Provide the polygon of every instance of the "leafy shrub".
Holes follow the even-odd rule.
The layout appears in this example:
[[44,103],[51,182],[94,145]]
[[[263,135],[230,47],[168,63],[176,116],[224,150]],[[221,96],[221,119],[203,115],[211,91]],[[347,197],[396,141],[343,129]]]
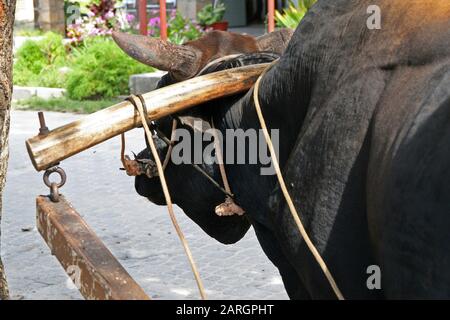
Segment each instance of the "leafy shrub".
[[33,86],[60,87],[64,85],[64,75],[57,70],[67,63],[67,55],[62,36],[49,32],[44,35],[42,39],[37,41],[27,40],[19,49],[16,54],[16,60],[13,71],[14,77],[14,84],[18,85]]
[[317,0],[299,0],[298,5],[299,6],[295,6],[292,1],[289,1],[289,6],[287,9],[283,9],[283,12],[281,13],[277,10],[275,13],[275,18],[278,27],[281,27],[295,29],[303,18],[309,9]]
[[79,7],[81,15],[82,14],[86,14],[89,10],[90,5],[97,2],[96,0],[64,0],[66,6],[74,5],[78,7]]
[[[178,44],[182,44],[188,41],[194,40],[202,36],[204,32],[201,27],[194,22],[187,18],[183,17],[180,13],[175,10],[172,10],[167,24],[168,26],[167,28],[168,38],[170,42]],[[148,27],[148,34],[153,37],[160,37],[160,20],[159,16],[155,16],[149,20]]]
[[46,87],[57,88],[64,88],[66,83],[67,73],[60,70],[60,68],[54,65],[50,65],[45,67],[40,74],[39,78],[33,80],[30,84],[32,86]]
[[77,100],[88,99],[109,98],[128,93],[128,80],[130,75],[134,74],[154,71],[155,70],[138,62],[127,56],[112,40],[101,37],[96,37],[87,41],[84,47],[74,49],[73,53],[74,57],[72,66],[73,70],[68,75],[66,88],[69,98]]
[[17,60],[15,65],[15,69],[25,69],[29,71],[34,74],[39,74],[46,64],[45,60],[44,55],[41,50],[41,48],[37,42],[31,40],[27,40],[19,49],[16,54]]
[[197,15],[197,19],[200,24],[204,26],[208,26],[217,22],[221,22],[223,18],[226,10],[225,4],[219,1],[214,8],[213,4],[209,4],[205,6],[199,11]]
[[[128,82],[130,75],[138,73],[151,72],[155,70],[130,58],[108,37],[94,37],[86,39],[81,46],[72,49],[71,53],[66,53],[62,37],[53,33],[47,33],[42,40],[36,41],[29,40],[18,50],[14,67],[14,84],[26,86],[59,87],[66,88],[70,98],[79,100],[91,98],[96,99],[113,97],[128,93]],[[66,71],[61,71],[64,66]]]
[[197,39],[203,35],[203,32],[201,28],[193,22],[188,19],[184,17],[178,12],[169,20],[168,29],[168,36],[170,41],[177,44],[181,44],[185,42],[190,41]]

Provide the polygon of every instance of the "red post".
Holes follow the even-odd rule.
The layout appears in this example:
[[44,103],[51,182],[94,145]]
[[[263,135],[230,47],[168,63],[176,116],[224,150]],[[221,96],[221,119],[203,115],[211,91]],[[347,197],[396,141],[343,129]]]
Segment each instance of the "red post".
[[139,1],[138,6],[139,12],[138,10],[139,20],[139,26],[140,34],[143,35],[147,35],[147,26],[148,22],[147,17],[147,1],[145,0],[137,0]]
[[165,0],[161,0],[159,1],[160,5],[160,35],[161,39],[166,41],[167,39],[167,17],[166,2]]
[[275,1],[273,0],[268,0],[268,31],[269,33],[274,31],[275,29]]

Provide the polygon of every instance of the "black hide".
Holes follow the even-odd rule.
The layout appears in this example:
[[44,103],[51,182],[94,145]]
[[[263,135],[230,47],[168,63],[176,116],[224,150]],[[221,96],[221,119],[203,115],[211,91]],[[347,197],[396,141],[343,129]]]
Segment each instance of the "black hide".
[[[269,128],[280,129],[280,160],[290,193],[311,238],[326,262],[346,298],[450,298],[450,125],[450,0],[383,0],[319,0],[302,21],[280,61],[262,80],[259,97]],[[329,285],[301,238],[273,176],[260,176],[260,165],[227,165],[227,173],[238,203],[247,211],[246,217],[217,218],[212,210],[224,197],[188,166],[168,166],[167,174],[176,203],[209,234],[226,243],[237,241],[246,233],[250,221],[266,254],[279,269],[290,298],[334,298]],[[212,115],[219,130],[260,128],[250,92],[245,95],[211,102],[195,111],[207,119]],[[161,196],[159,182],[138,177],[135,182],[138,192],[154,201]],[[367,267],[377,264],[381,269],[381,290],[369,290],[367,286]],[[381,29],[369,30],[367,7],[376,3],[381,9]],[[217,167],[207,168],[220,181]]]

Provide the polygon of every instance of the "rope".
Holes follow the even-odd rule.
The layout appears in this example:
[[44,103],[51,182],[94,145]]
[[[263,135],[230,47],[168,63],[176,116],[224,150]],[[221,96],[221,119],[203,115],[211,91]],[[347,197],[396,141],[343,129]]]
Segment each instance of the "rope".
[[123,132],[121,135],[121,148],[120,157],[123,167],[126,168],[125,148],[126,141],[125,139],[125,135]]
[[271,138],[268,131],[259,101],[259,89],[261,80],[265,74],[269,71],[278,60],[274,60],[260,76],[254,86],[253,98],[256,110],[264,135],[267,144],[269,148],[270,153],[279,183],[285,199],[288,205],[291,214],[301,235],[306,243],[308,248],[321,268],[333,291],[339,300],[345,300],[331,273],[322,257],[312,242],[300,219],[291,197],[286,186],[279,164]]
[[170,141],[168,145],[168,149],[163,165],[164,172],[170,160],[174,144],[174,142],[176,134],[175,132],[177,128],[177,120],[174,119],[172,123],[172,128]]
[[232,195],[231,189],[227,177],[223,159],[223,156],[216,130],[214,124],[213,117],[211,117],[211,123],[214,141],[214,145],[216,152],[216,154],[221,175],[224,187],[227,193]]
[[218,216],[222,216],[243,215],[246,211],[234,202],[234,196],[231,191],[224,164],[222,150],[220,145],[218,136],[214,124],[213,117],[211,117],[211,123],[214,140],[214,144],[220,172],[225,190],[226,190],[227,195],[224,202],[215,207],[215,212]]
[[164,174],[164,169],[160,159],[149,127],[143,110],[144,100],[136,99],[135,95],[130,96],[130,100],[138,111],[145,133],[148,142],[156,164],[157,166],[158,174],[160,178],[161,184],[166,201],[169,214],[174,227],[181,242],[190,264],[192,270],[202,299],[205,300],[206,298],[205,290],[191,252],[187,242],[174,214],[172,202],[168,187]]

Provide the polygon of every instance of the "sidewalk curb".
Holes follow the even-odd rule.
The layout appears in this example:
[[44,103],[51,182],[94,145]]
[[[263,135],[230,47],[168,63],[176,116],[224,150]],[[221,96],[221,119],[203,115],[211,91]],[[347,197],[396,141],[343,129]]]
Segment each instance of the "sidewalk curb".
[[59,98],[64,96],[67,90],[60,88],[35,87],[30,87],[14,86],[13,91],[12,100],[19,100],[26,99],[30,98],[34,96],[45,99],[55,98]]

